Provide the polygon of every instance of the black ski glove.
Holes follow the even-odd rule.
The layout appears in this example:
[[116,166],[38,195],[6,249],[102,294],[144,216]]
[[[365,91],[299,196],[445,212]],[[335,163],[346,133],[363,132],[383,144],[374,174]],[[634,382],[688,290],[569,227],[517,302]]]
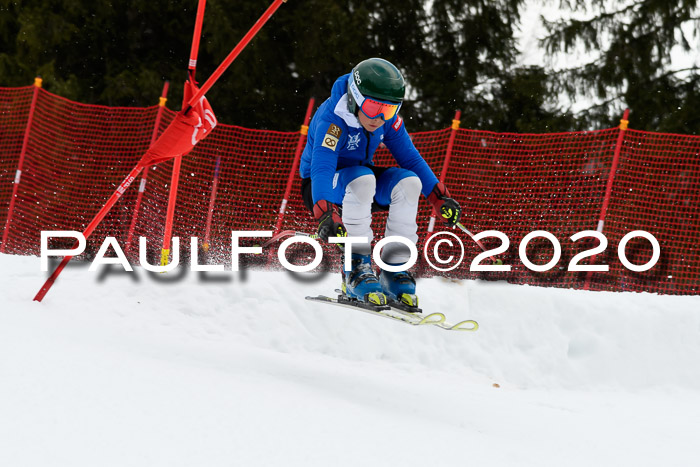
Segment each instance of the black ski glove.
[[319,238],[327,242],[329,237],[334,237],[338,236],[343,237],[347,236],[347,233],[340,217],[337,211],[337,207],[332,203],[322,199],[313,206],[313,211],[315,219],[318,220],[318,226],[317,231]]
[[458,202],[451,198],[449,192],[443,183],[438,182],[433,189],[428,198],[429,203],[433,206],[437,217],[441,217],[445,224],[450,227],[454,227],[459,221],[462,209]]

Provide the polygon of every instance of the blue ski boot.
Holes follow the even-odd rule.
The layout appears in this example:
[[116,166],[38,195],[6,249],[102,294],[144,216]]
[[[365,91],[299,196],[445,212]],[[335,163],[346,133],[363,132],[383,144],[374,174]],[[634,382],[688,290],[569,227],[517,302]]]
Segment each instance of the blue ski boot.
[[390,301],[390,305],[397,306],[405,311],[414,312],[418,312],[422,311],[418,307],[418,298],[415,294],[416,284],[415,280],[409,271],[391,272],[382,270],[379,276],[380,283],[384,293]]
[[371,256],[352,253],[351,271],[343,271],[342,291],[345,296],[375,305],[382,306],[386,305],[387,301],[386,297],[383,292],[379,280],[372,269],[371,262]]

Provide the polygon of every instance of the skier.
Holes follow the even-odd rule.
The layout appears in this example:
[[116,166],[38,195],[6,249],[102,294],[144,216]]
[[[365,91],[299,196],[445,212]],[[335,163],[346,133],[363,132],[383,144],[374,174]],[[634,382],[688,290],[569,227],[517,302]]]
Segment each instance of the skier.
[[[371,248],[373,233],[371,228],[372,212],[388,209],[385,236],[401,236],[415,243],[418,239],[416,218],[419,198],[421,191],[447,226],[454,226],[460,220],[461,208],[434,174],[415,147],[398,112],[404,99],[405,83],[401,73],[391,62],[378,58],[371,58],[361,62],[349,73],[339,77],[333,85],[330,96],[317,110],[310,124],[307,143],[300,161],[301,189],[304,202],[318,222],[317,234],[325,241],[334,236],[367,237],[368,243],[352,245],[351,271],[344,271],[342,289],[347,297],[375,305],[385,305],[388,300],[417,310],[416,283],[409,271],[397,272],[381,271],[378,278],[372,269]],[[389,265],[405,264],[411,256],[407,246],[399,243],[390,243],[382,250],[381,259]],[[378,167],[373,164],[373,156],[380,143],[384,143],[400,167]]]

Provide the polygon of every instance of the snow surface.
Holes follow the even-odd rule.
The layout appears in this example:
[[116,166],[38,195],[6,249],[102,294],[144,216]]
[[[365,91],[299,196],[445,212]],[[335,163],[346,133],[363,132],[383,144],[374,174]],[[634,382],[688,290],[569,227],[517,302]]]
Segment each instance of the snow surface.
[[41,304],[31,300],[45,279],[38,258],[0,255],[2,310],[0,314],[0,466],[360,466],[695,466],[700,456],[700,298],[646,294],[587,292],[469,281],[458,283],[437,278],[419,280],[419,291],[426,311],[443,311],[452,319],[477,319],[482,327],[475,333],[447,332],[430,326],[414,327],[355,311],[304,301],[303,296],[330,292],[338,285],[336,275],[296,275],[284,272],[150,274],[139,268],[130,274],[115,268],[92,272],[78,262],[68,267]]

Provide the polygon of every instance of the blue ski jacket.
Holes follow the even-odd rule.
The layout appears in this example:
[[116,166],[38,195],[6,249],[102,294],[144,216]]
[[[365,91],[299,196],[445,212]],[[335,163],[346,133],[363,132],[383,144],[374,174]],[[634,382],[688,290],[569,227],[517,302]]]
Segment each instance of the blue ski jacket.
[[348,167],[373,165],[373,156],[380,143],[384,143],[400,167],[414,172],[422,181],[422,193],[427,197],[438,181],[435,175],[415,147],[406,129],[402,118],[397,114],[380,128],[370,133],[362,127],[357,117],[349,112],[348,107],[347,85],[350,73],[338,78],[332,87],[331,96],[319,107],[310,123],[306,145],[300,161],[300,174],[302,178],[311,178],[313,203],[330,199],[333,178],[337,170]]

